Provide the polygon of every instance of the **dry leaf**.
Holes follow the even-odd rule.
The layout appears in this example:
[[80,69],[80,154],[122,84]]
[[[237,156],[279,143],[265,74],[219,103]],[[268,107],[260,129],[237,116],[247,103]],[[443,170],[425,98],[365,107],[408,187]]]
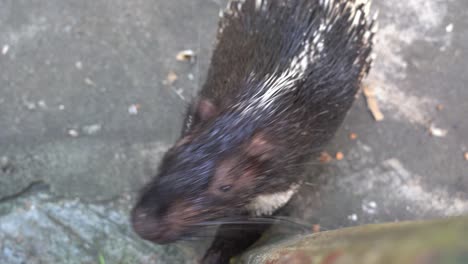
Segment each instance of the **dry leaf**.
[[381,112],[377,102],[377,100],[375,97],[375,93],[374,89],[369,86],[364,86],[363,89],[364,96],[366,97],[367,104],[368,108],[376,121],[381,121],[385,118],[384,117],[383,113]]
[[352,140],[356,140],[358,137],[359,136],[355,133],[350,133],[349,138]]
[[172,85],[178,78],[177,74],[174,71],[170,71],[167,76],[165,84],[166,83],[168,85]]
[[313,232],[316,233],[320,232],[321,228],[322,227],[318,224],[314,224],[313,227]]
[[345,155],[341,152],[337,152],[336,155],[336,160],[343,160],[344,156]]
[[320,156],[319,161],[322,163],[330,163],[328,162],[332,161],[333,157],[332,159],[331,155],[326,152],[322,152]]
[[133,104],[129,106],[128,109],[129,114],[133,115],[137,115],[141,107],[141,105],[139,104]]
[[176,56],[176,59],[179,61],[189,61],[193,62],[193,61],[195,57],[195,52],[192,50],[182,50],[184,51],[180,51]]
[[437,137],[444,137],[448,134],[448,130],[442,129],[437,127],[433,124],[431,124],[429,128],[429,131],[432,136]]

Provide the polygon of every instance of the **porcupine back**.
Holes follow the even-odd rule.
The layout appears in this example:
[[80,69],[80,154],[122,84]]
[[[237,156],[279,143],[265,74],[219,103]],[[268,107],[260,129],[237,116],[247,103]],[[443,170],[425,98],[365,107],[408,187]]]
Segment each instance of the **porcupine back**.
[[[375,30],[374,19],[370,23],[368,18],[370,1],[336,0],[248,0],[230,2],[220,21],[216,48],[212,56],[211,65],[205,84],[202,89],[201,95],[214,101],[222,110],[242,112],[241,118],[262,123],[267,130],[273,130],[277,140],[287,140],[296,139],[291,143],[306,148],[311,145],[309,133],[314,133],[314,145],[311,151],[320,147],[317,142],[327,142],[341,122],[349,109],[363,77],[368,73],[372,60],[371,52]],[[279,126],[295,128],[281,134]]]

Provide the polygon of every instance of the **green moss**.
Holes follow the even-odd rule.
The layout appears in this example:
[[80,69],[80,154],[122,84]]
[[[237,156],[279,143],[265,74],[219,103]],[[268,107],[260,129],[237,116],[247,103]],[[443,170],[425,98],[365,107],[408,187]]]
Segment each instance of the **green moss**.
[[105,259],[101,253],[100,253],[98,257],[99,259],[99,264],[106,264],[106,263]]
[[[242,257],[242,261],[249,259],[249,263],[262,263],[280,260],[285,261],[294,258],[311,258],[312,263],[335,263],[346,264],[350,263],[377,264],[396,263],[400,264],[419,263],[429,260],[431,261],[426,263],[467,263],[468,249],[468,241],[465,236],[468,232],[468,217],[462,217],[442,220],[423,222],[408,222],[363,226],[319,233],[288,240],[266,244],[249,252]],[[440,262],[430,262],[435,259],[444,259]]]

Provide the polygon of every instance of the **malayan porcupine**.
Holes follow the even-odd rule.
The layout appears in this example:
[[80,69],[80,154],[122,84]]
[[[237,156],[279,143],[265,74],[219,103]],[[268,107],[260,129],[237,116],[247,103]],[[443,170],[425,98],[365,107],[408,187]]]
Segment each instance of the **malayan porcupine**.
[[265,229],[264,225],[243,230],[232,225],[242,226],[243,220],[272,214],[288,202],[300,185],[307,161],[318,156],[323,147],[334,135],[352,104],[362,80],[369,71],[372,60],[372,46],[376,27],[375,19],[369,19],[370,1],[360,0],[245,0],[230,1],[221,18],[217,40],[206,82],[188,110],[181,137],[164,156],[157,175],[145,187],[132,213],[132,223],[135,230],[141,237],[156,243],[167,243],[192,236],[201,228],[231,219],[219,228],[218,234],[204,258],[204,263],[225,263],[253,243]]

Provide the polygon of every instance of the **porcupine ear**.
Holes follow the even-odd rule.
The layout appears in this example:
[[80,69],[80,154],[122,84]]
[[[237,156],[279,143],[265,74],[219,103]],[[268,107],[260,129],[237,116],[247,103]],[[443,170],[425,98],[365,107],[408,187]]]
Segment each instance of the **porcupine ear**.
[[214,117],[218,112],[218,110],[216,106],[211,100],[205,98],[201,98],[196,102],[195,107],[195,112],[198,119],[202,121],[206,121]]
[[182,138],[175,146],[179,146],[184,144],[189,141],[193,137],[188,136],[189,132],[201,122],[207,121],[215,116],[218,112],[218,108],[211,100],[203,98],[193,100],[188,109],[184,122],[184,128],[181,136]]
[[276,151],[276,147],[272,142],[270,138],[263,132],[257,132],[250,140],[245,149],[248,156],[254,157],[261,161],[265,161],[271,159],[274,155]]

